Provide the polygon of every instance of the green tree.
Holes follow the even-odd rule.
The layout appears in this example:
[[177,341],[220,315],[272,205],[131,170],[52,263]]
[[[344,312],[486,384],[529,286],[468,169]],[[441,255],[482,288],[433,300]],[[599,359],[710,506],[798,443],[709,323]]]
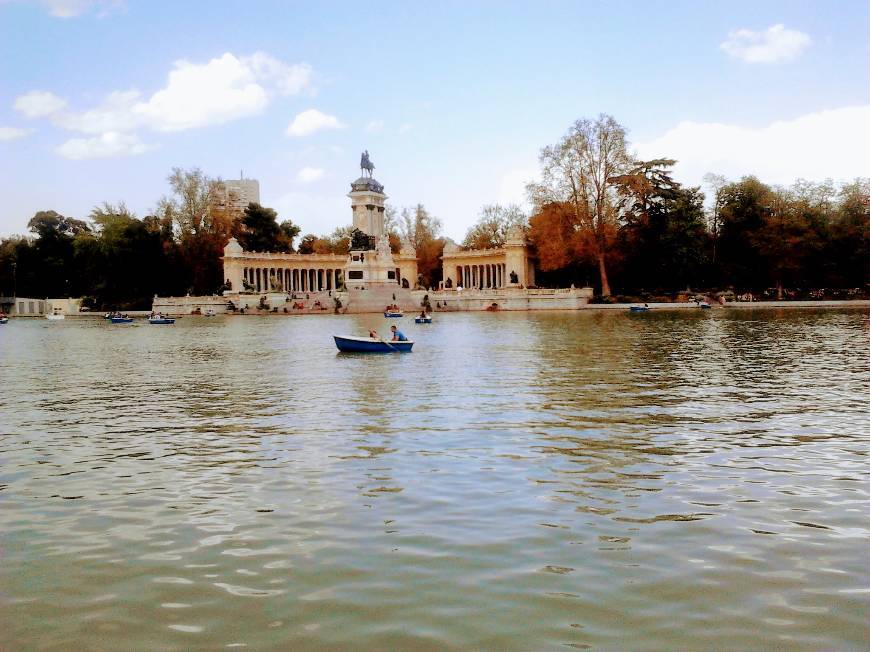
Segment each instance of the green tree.
[[273,209],[264,207],[257,203],[251,203],[246,207],[242,221],[243,228],[238,237],[241,245],[246,251],[275,252],[286,248],[286,236],[282,238],[282,230],[277,221],[277,212]]
[[672,178],[670,168],[676,163],[671,158],[636,162],[628,173],[614,178],[624,199],[620,232],[620,242],[626,284],[635,288],[658,289],[679,289],[700,281],[701,271],[704,265],[707,240],[703,209],[703,195],[698,188],[684,188]]
[[720,218],[721,222],[718,241],[719,273],[723,283],[735,285],[740,288],[762,288],[766,286],[768,278],[766,262],[757,247],[753,237],[766,223],[771,210],[772,194],[771,188],[751,175],[722,187]]
[[476,249],[499,248],[504,246],[508,233],[512,228],[517,227],[524,230],[528,230],[528,217],[520,207],[514,204],[503,206],[494,204],[482,207],[476,223],[468,231],[462,244],[465,249]]

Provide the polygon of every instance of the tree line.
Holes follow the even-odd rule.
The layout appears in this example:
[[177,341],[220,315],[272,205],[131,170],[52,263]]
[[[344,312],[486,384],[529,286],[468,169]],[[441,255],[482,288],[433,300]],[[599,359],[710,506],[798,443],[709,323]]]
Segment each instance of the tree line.
[[[797,181],[789,187],[769,185],[752,176],[730,181],[712,173],[704,178],[710,201],[700,187],[685,187],[672,178],[673,159],[638,160],[631,153],[625,129],[610,116],[577,120],[559,142],[540,150],[540,180],[526,186],[533,213],[529,217],[519,206],[484,205],[461,245],[467,249],[500,248],[514,228],[524,231],[537,257],[538,283],[543,286],[596,285],[599,294],[659,294],[695,290],[728,289],[757,292],[769,289],[866,288],[870,215],[870,178],[859,178],[847,183]],[[341,227],[327,235],[304,234],[291,220],[280,221],[275,210],[254,203],[240,211],[231,193],[200,170],[174,168],[168,178],[170,192],[158,201],[152,214],[140,219],[123,204],[102,203],[83,220],[40,210],[28,223],[30,235],[0,239],[0,295],[44,297],[81,296],[95,309],[150,307],[153,295],[213,294],[223,287],[221,252],[231,236],[249,251],[347,254],[354,234],[351,227]],[[437,287],[442,275],[441,257],[446,242],[440,220],[421,204],[401,209],[387,205],[384,223],[395,254],[407,243],[417,252],[420,287]]]
[[[158,201],[152,213],[140,219],[123,204],[106,202],[94,208],[84,220],[66,216],[53,210],[38,211],[28,222],[29,234],[0,239],[0,296],[61,297],[82,297],[86,306],[96,310],[150,308],[154,296],[203,295],[215,294],[225,287],[221,257],[229,237],[235,237],[246,251],[347,254],[353,234],[351,226],[339,228],[329,235],[306,234],[294,245],[301,231],[291,220],[279,221],[276,210],[253,203],[240,211],[231,190],[227,191],[219,179],[210,178],[197,168],[185,170],[176,167],[168,177],[170,192]],[[445,241],[440,237],[441,223],[420,204],[412,208],[387,207],[386,220],[392,249],[398,253],[404,240],[416,248],[419,258],[419,284],[428,288],[440,280],[440,257]]]
[[615,286],[623,293],[670,293],[691,288],[760,292],[774,288],[780,297],[785,288],[807,291],[812,288],[858,288],[866,291],[870,213],[870,177],[845,183],[798,181],[789,187],[767,185],[751,175],[732,181],[711,173],[703,179],[711,195],[707,208],[701,187],[685,187],[673,179],[671,170],[676,160],[663,158],[642,162],[631,156],[625,129],[610,116],[602,115],[595,119],[577,120],[559,142],[540,151],[541,179],[527,186],[534,212],[528,223],[528,237],[536,247],[541,284],[595,283],[601,296],[610,296]]

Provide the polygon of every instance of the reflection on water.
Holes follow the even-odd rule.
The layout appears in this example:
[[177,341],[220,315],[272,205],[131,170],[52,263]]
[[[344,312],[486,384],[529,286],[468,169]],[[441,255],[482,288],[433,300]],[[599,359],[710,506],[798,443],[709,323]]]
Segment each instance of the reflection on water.
[[770,648],[839,649],[865,646],[870,585],[867,568],[870,348],[867,311],[711,311],[692,313],[450,314],[427,326],[406,326],[418,343],[412,355],[338,356],[329,335],[383,326],[377,316],[185,319],[170,327],[112,327],[97,320],[13,321],[0,332],[0,648],[5,649],[352,649]]

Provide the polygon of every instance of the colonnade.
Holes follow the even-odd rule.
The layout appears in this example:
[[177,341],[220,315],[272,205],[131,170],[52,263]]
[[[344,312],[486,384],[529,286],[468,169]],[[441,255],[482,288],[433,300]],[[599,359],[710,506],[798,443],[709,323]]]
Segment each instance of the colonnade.
[[341,285],[343,278],[343,270],[333,268],[321,269],[303,268],[305,269],[264,267],[244,267],[243,272],[243,278],[258,292],[266,292],[272,290],[291,292],[316,292],[336,289]]
[[506,264],[483,264],[481,265],[467,265],[457,266],[457,282],[462,286],[468,288],[497,288],[505,286],[506,270]]

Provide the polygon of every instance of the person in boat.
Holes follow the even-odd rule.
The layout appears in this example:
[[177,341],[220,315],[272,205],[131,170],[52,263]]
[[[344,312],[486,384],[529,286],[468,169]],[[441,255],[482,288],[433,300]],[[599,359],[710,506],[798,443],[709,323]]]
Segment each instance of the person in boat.
[[392,337],[392,341],[407,341],[407,337],[400,331],[398,329],[396,325],[391,325]]
[[425,310],[422,310],[419,317],[422,319],[426,319],[427,317]]
[[379,339],[378,335],[376,331],[377,330],[370,330],[369,333],[369,337],[373,339]]

